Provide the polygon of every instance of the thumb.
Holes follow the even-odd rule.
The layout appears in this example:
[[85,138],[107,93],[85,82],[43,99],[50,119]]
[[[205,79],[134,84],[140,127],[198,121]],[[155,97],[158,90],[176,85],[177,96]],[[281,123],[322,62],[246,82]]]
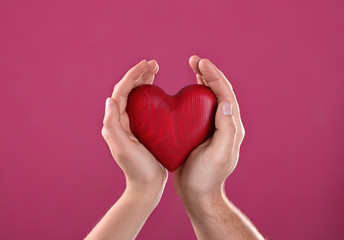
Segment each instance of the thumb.
[[107,142],[110,148],[119,149],[120,149],[126,146],[130,140],[128,136],[123,128],[121,123],[120,121],[120,117],[119,108],[117,102],[112,98],[110,97],[106,99],[105,115],[103,121],[102,135]]
[[220,153],[231,154],[233,147],[236,134],[237,128],[233,115],[233,107],[231,102],[227,100],[221,100],[218,105],[215,116],[215,131],[211,143],[216,150],[216,152]]

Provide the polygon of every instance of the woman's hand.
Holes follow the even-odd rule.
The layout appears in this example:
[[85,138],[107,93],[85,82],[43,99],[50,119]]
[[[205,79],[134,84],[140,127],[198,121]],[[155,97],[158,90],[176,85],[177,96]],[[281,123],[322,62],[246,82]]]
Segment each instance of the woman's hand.
[[221,71],[212,63],[207,59],[202,59],[195,55],[190,58],[189,63],[196,75],[198,83],[209,86],[217,98],[217,109],[215,117],[215,131],[212,137],[208,139],[194,150],[189,156],[185,163],[175,172],[175,186],[179,196],[183,199],[203,199],[210,198],[217,194],[222,192],[223,185],[226,179],[232,172],[236,166],[239,155],[239,149],[244,136],[244,128],[240,116],[239,107],[234,93],[232,87],[227,79]]
[[122,79],[115,85],[112,97],[107,99],[106,104],[105,116],[103,122],[103,127],[101,132],[110,149],[112,155],[119,166],[124,172],[126,179],[126,188],[123,194],[120,198],[110,209],[85,239],[109,240],[118,239],[122,240],[127,239],[134,239],[137,235],[147,219],[158,203],[160,199],[167,180],[167,171],[154,157],[134,136],[130,130],[128,116],[126,112],[127,98],[130,91],[136,86],[143,84],[152,84],[155,75],[159,68],[156,61],[148,61],[144,60],[129,70]]
[[136,86],[143,84],[152,84],[154,80],[154,76],[159,71],[159,66],[155,60],[149,61],[143,60],[127,72],[123,78],[115,86],[111,98],[107,98],[105,116],[103,122],[103,127],[101,132],[110,149],[112,155],[119,166],[123,171],[125,175],[127,183],[127,190],[135,192],[148,192],[152,194],[156,193],[161,194],[167,180],[167,171],[155,158],[137,139],[132,133],[129,126],[129,120],[127,112],[126,114],[127,99],[129,92]]

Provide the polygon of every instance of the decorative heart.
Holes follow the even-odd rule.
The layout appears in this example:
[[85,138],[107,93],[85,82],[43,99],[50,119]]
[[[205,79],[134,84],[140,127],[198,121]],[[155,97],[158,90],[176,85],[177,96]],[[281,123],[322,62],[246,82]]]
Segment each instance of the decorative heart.
[[214,123],[216,107],[216,97],[209,87],[202,85],[190,85],[185,87],[173,96],[167,95],[162,89],[157,86],[148,84],[145,84],[134,88],[129,94],[126,109],[129,117],[130,129],[135,136],[155,157],[162,165],[170,171],[175,171],[187,158],[191,151],[203,142],[211,135],[214,128]]

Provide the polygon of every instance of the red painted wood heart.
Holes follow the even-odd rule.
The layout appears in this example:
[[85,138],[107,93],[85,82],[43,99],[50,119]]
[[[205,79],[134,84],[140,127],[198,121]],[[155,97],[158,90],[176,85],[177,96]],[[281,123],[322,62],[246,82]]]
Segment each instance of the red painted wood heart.
[[216,107],[216,97],[210,89],[210,88],[203,85],[190,85],[185,87],[174,96],[167,95],[162,89],[154,85],[146,84],[134,88],[129,94],[126,109],[129,117],[130,129],[135,136],[156,158],[160,163],[170,171],[175,171],[187,158],[190,152],[209,137],[214,128],[214,122]]

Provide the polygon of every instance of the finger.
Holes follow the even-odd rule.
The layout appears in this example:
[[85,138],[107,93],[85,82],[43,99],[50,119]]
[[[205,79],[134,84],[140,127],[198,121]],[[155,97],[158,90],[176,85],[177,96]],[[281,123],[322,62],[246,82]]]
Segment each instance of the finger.
[[[226,100],[225,100],[223,101],[222,101],[218,104],[215,116],[215,131],[213,136],[212,141],[210,144],[217,148],[220,152],[227,151],[231,151],[234,144],[235,137],[237,130],[237,126],[234,120],[233,113],[233,107],[232,103]],[[229,154],[230,152],[226,153]]]
[[219,101],[229,98],[233,98],[234,94],[233,90],[231,85],[227,79],[223,74],[210,60],[206,59],[201,59],[198,63],[198,67],[201,74],[204,80],[209,86],[217,97]]
[[157,60],[150,60],[148,63],[148,67],[146,71],[142,74],[136,82],[134,86],[135,87],[144,84],[152,84],[154,80],[155,74],[157,74],[158,70],[159,70],[159,66],[156,61]]
[[208,85],[204,80],[202,76],[198,74],[196,74],[196,78],[198,83],[201,84],[206,85],[204,86],[208,86]]
[[215,119],[216,125],[216,130],[212,139],[212,143],[217,146],[227,146],[221,143],[226,137],[228,140],[227,145],[232,147],[232,153],[229,155],[233,160],[231,167],[232,171],[234,169],[237,163],[240,148],[245,132],[241,119],[239,105],[232,87],[227,79],[223,73],[212,63],[207,59],[201,59],[198,65],[199,69],[202,74],[204,80],[216,95],[218,103],[218,108],[220,103],[228,101],[232,103],[232,118],[236,128],[235,138],[230,138],[233,132],[233,127],[230,121],[226,127],[221,127],[221,122],[226,122],[220,120],[224,117],[218,114],[217,114]]
[[113,98],[109,97],[106,101],[105,115],[103,121],[102,135],[108,144],[110,148],[111,149],[115,150],[122,149],[128,147],[128,144],[132,144],[130,139],[123,128],[120,121],[120,115],[118,106],[116,102]]
[[202,77],[198,74],[196,74],[196,79],[198,84],[200,84],[204,85],[204,83]]
[[232,103],[234,120],[240,132],[243,132],[243,126],[241,121],[239,105],[238,103],[232,87],[227,79],[221,71],[212,63],[207,59],[201,59],[198,64],[198,66],[204,80],[215,94],[217,98],[218,103],[224,100],[230,101]]
[[159,70],[159,66],[157,62],[156,61],[156,66],[154,70],[154,74],[157,74]]
[[189,64],[192,69],[196,74],[196,79],[198,84],[202,84],[208,86],[205,82],[198,68],[198,62],[202,59],[199,56],[195,55],[194,55],[189,58]]
[[201,59],[200,57],[196,55],[192,55],[189,59],[189,64],[193,71],[197,74],[201,75],[201,73],[198,68],[198,63]]
[[231,102],[224,100],[219,103],[217,109],[215,117],[215,127],[216,129],[209,145],[209,148],[212,149],[212,152],[215,152],[221,156],[228,156],[224,158],[218,158],[217,160],[220,165],[226,167],[226,169],[230,169],[230,174],[234,169],[237,164],[239,151],[238,144],[240,145],[237,135],[238,133],[236,124],[233,115],[233,110]]
[[[198,61],[196,65],[195,63],[195,67],[197,67],[196,71],[198,71],[202,76],[202,74],[199,68],[199,63],[201,59],[202,61],[202,59],[195,55],[191,57],[194,57],[195,60],[193,61]],[[211,64],[222,76],[224,78],[228,81],[226,77],[221,70],[216,67],[215,64],[214,64],[208,59],[203,59],[206,60],[211,63]],[[228,82],[231,88],[232,88],[232,84],[231,86],[230,82]]]
[[129,93],[132,89],[134,86],[137,79],[147,70],[148,66],[148,64],[146,60],[142,60],[142,61],[128,71],[125,75],[115,86],[112,94],[112,98],[116,100],[118,104],[120,113],[123,113],[125,110],[127,102],[127,98]]

